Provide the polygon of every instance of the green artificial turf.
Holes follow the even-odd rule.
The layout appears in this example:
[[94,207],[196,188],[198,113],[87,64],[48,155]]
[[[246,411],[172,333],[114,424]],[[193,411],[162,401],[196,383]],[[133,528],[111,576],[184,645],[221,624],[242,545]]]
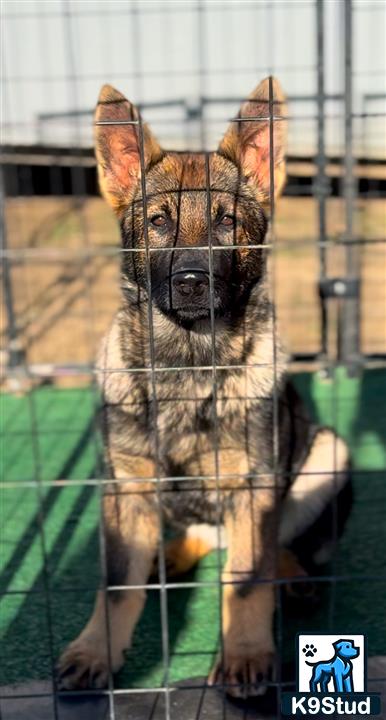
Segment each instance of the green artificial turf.
[[[66,390],[43,386],[24,397],[2,395],[2,520],[1,579],[2,675],[0,684],[51,677],[52,663],[62,647],[78,633],[90,612],[99,577],[98,523],[99,513],[99,489],[92,484],[81,483],[67,488],[55,483],[55,479],[87,480],[101,475],[101,445],[94,421],[97,399],[92,388]],[[336,583],[324,582],[321,603],[305,612],[286,609],[277,630],[282,637],[284,659],[292,659],[293,640],[297,631],[367,632],[370,655],[386,654],[386,591],[385,568],[386,527],[385,518],[386,496],[386,415],[382,401],[386,396],[386,371],[367,370],[360,379],[348,379],[343,370],[338,370],[333,380],[325,381],[315,375],[303,373],[294,376],[296,383],[312,412],[321,422],[335,427],[351,446],[355,472],[355,504],[333,563],[325,570],[345,579]],[[214,657],[219,635],[218,592],[217,587],[168,590],[169,643],[170,661],[168,680],[172,682],[206,673]],[[151,591],[125,667],[117,677],[116,686],[145,687],[163,685],[165,675],[161,631],[159,592]],[[217,556],[213,553],[183,580],[214,580],[218,579]]]

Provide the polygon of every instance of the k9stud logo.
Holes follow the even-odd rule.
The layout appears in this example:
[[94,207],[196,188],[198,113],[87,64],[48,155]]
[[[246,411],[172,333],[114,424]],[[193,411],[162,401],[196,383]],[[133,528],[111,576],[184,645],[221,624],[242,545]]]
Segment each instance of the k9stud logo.
[[299,634],[298,639],[297,659],[298,665],[298,688],[299,692],[326,693],[338,693],[365,692],[365,635],[307,635]]
[[367,716],[380,715],[380,697],[375,693],[367,693],[367,656],[366,637],[362,634],[341,634],[337,635],[317,633],[313,634],[298,634],[296,648],[297,670],[297,693],[282,693],[282,714],[289,716],[338,716],[359,715]]

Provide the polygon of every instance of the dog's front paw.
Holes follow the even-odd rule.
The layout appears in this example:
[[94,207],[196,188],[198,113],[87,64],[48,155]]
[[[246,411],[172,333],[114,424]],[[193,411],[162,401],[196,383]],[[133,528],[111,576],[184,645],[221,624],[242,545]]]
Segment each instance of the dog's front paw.
[[244,647],[246,648],[230,650],[224,649],[224,658],[219,657],[210,674],[208,680],[209,685],[219,685],[225,688],[228,695],[237,698],[246,698],[250,696],[255,696],[262,695],[266,692],[268,676],[272,667],[274,653],[271,649],[260,651],[256,650],[256,647]]
[[81,635],[76,640],[69,644],[62,654],[56,666],[57,676],[57,685],[60,690],[87,689],[97,689],[106,687],[108,683],[109,671],[116,672],[122,665],[124,660],[122,651],[116,652],[115,656],[109,657],[106,639],[95,635]]

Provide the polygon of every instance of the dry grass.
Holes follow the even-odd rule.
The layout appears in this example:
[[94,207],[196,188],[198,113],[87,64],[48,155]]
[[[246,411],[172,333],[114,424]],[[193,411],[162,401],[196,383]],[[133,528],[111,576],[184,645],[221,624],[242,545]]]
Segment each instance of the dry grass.
[[[8,199],[6,210],[8,246],[12,248],[38,249],[38,254],[27,252],[12,265],[12,280],[15,308],[20,337],[29,363],[91,363],[98,340],[108,325],[119,302],[119,252],[108,257],[100,254],[88,259],[80,258],[79,251],[85,248],[119,248],[119,233],[113,216],[103,201],[98,198],[88,199],[82,204],[71,199],[43,198]],[[317,352],[320,344],[317,284],[319,273],[319,260],[316,241],[318,234],[316,201],[311,198],[286,198],[278,204],[276,222],[276,249],[274,255],[275,288],[279,322],[289,350],[293,352]],[[361,272],[363,281],[361,330],[363,351],[367,353],[386,352],[386,242],[361,247]],[[355,227],[360,238],[386,239],[385,203],[381,200],[359,200],[356,208]],[[328,233],[332,243],[327,253],[328,271],[332,277],[344,272],[344,252],[333,243],[344,234],[344,204],[339,198],[330,198],[327,204]]]

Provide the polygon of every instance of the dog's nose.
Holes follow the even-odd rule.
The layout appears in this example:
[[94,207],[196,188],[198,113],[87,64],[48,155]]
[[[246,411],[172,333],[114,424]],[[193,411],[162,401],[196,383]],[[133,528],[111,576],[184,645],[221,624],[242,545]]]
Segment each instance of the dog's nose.
[[205,294],[209,287],[209,277],[205,272],[197,271],[184,271],[174,275],[173,280],[173,288],[181,297],[194,299],[202,297]]

